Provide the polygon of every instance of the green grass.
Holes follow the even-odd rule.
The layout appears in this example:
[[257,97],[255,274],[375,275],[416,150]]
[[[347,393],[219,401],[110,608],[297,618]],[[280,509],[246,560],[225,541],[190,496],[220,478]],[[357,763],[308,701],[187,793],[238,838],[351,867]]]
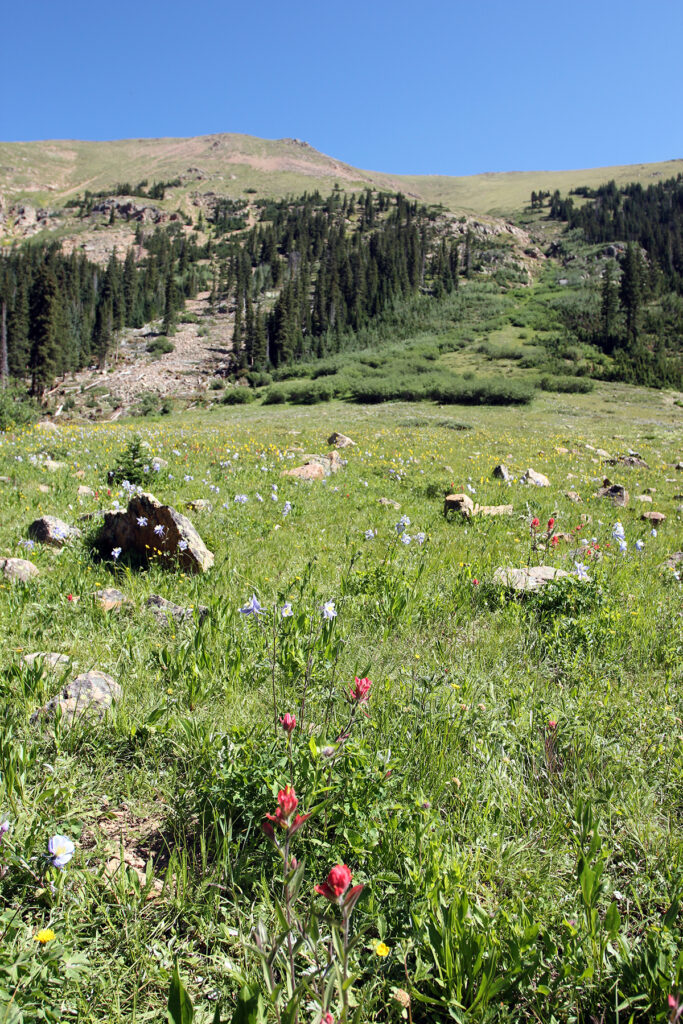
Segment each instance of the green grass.
[[[523,410],[416,405],[352,406],[332,401],[316,408],[249,405],[142,421],[0,435],[0,551],[34,560],[42,574],[28,586],[0,584],[0,633],[6,657],[1,672],[0,815],[11,824],[0,850],[4,942],[0,950],[0,986],[16,1011],[0,1020],[162,1021],[175,958],[199,1021],[232,1020],[236,994],[246,983],[266,989],[251,935],[257,922],[276,929],[280,862],[259,827],[279,788],[292,778],[303,810],[319,809],[291,842],[305,866],[297,906],[325,910],[313,888],[336,862],[346,863],[364,890],[351,922],[360,942],[351,954],[359,1022],[401,1019],[391,992],[409,991],[414,1021],[665,1021],[668,995],[681,984],[681,805],[683,797],[680,584],[661,562],[683,546],[680,500],[681,413],[666,393],[599,384],[591,395],[539,395]],[[217,561],[199,578],[153,565],[137,571],[92,557],[88,536],[61,551],[21,545],[33,518],[50,512],[72,523],[84,512],[127,499],[120,487],[107,494],[107,472],[137,430],[169,467],[150,477],[150,489],[182,511],[190,499],[207,498],[214,508],[190,515]],[[60,679],[21,666],[22,655],[38,650],[65,652],[75,663],[64,678],[97,666],[122,685],[124,697],[104,723],[74,728],[31,725],[30,715],[60,688]],[[597,536],[604,558],[589,566],[590,584],[571,579],[545,595],[518,600],[492,586],[493,569],[540,559],[573,572],[572,548]],[[299,483],[281,474],[309,452],[323,452],[333,428],[354,438],[347,465],[324,483]],[[513,516],[460,522],[443,519],[443,494],[471,485],[480,504],[513,503]],[[143,606],[151,593],[210,610],[205,622],[160,628]],[[371,677],[370,697],[332,761],[322,753],[346,729],[353,676]],[[532,553],[529,520],[551,517],[575,541]],[[491,469],[502,460],[517,478],[529,465],[550,477],[552,487],[533,490],[492,480]],[[62,872],[46,866],[47,839],[57,832],[76,841],[76,854]],[[617,510],[591,496],[605,474],[629,487],[631,505]],[[105,584],[119,587],[132,603],[119,612],[103,613],[89,595]],[[651,469],[606,466],[588,445],[618,454],[636,448]],[[284,735],[274,730],[274,697],[278,714],[297,713],[290,760]],[[652,507],[669,516],[655,539],[639,516]],[[104,869],[122,847],[133,867],[108,877]],[[611,531],[618,518],[626,529],[628,553],[618,554]],[[266,610],[260,620],[238,613],[254,593]],[[401,544],[395,525],[405,513],[412,543]],[[55,474],[44,469],[42,452],[68,464]],[[32,936],[47,926],[57,938],[43,947]],[[332,599],[338,616],[325,625],[320,608]],[[651,506],[632,501],[648,487],[655,489]],[[330,1009],[343,1016],[338,990],[333,985]],[[304,1007],[299,1020],[319,1022],[320,1013]],[[289,600],[292,618],[271,617]],[[580,492],[580,506],[564,497],[569,489]],[[99,493],[79,498],[81,483]]]

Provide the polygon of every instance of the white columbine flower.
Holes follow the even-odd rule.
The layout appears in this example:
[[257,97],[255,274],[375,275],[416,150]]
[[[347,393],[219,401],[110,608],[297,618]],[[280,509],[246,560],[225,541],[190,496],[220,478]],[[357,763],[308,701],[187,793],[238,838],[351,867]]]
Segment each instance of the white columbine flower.
[[61,869],[69,862],[72,857],[75,850],[75,845],[71,840],[64,836],[57,834],[50,838],[48,844],[48,848],[53,866]]
[[335,618],[337,614],[334,601],[328,601],[324,603],[322,611],[323,611],[323,618],[326,620],[331,620]]

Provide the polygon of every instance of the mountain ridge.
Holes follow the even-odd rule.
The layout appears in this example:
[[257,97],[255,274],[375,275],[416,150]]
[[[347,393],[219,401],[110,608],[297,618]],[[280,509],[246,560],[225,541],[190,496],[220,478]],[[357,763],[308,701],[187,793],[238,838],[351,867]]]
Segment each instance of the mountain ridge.
[[145,139],[93,140],[55,139],[0,143],[0,193],[7,203],[19,201],[46,203],[67,199],[79,191],[113,188],[117,182],[164,176],[175,178],[194,170],[222,194],[236,194],[249,188],[264,196],[281,196],[317,187],[322,193],[331,191],[336,181],[345,188],[402,191],[427,203],[439,203],[453,212],[463,211],[498,216],[520,210],[527,203],[532,189],[565,192],[582,185],[593,187],[613,179],[620,185],[634,181],[647,184],[683,173],[683,159],[562,171],[489,171],[474,175],[411,175],[362,169],[319,151],[309,143],[295,138],[265,139],[240,133],[215,133],[209,135]]

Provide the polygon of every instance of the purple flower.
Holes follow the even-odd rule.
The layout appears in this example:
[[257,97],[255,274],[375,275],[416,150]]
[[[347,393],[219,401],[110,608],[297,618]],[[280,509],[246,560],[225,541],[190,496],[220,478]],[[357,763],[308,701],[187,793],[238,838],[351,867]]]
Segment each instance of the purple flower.
[[165,526],[161,524],[157,524],[154,528],[154,534],[160,537],[163,537],[165,533]]
[[292,606],[291,602],[286,602],[283,607],[281,614],[283,618],[287,617],[291,617],[293,614]]
[[117,547],[113,548],[111,553],[112,557],[115,561],[118,560],[119,557],[121,553],[122,549],[121,547]]
[[262,612],[262,608],[255,594],[251,599],[246,605],[239,609],[240,613],[247,615],[253,615],[257,616]]
[[139,527],[144,527],[148,525],[148,520],[147,518],[143,516],[139,516],[138,518],[137,516],[137,523]]

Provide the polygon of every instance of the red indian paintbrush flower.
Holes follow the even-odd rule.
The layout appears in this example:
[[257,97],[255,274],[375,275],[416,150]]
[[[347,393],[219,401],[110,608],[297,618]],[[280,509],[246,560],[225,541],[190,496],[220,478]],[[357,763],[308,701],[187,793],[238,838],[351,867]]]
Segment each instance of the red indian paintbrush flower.
[[274,814],[266,814],[266,820],[262,825],[263,830],[269,838],[274,839],[274,831],[271,822],[279,825],[283,828],[288,829],[290,835],[297,831],[308,818],[309,814],[294,816],[298,803],[298,799],[292,786],[288,784],[285,788],[278,793],[278,806]]
[[530,527],[531,525],[531,529],[535,529],[539,527],[540,523],[540,520],[536,517],[534,517],[531,522]]
[[319,894],[324,896],[333,902],[337,902],[344,893],[351,883],[352,877],[350,870],[345,864],[339,864],[332,867],[325,882],[315,886],[315,891]]
[[548,531],[550,531],[553,527],[555,523],[555,521],[554,517],[552,517],[548,520],[547,527]]
[[289,713],[287,713],[279,719],[284,732],[288,735],[292,733],[296,726],[296,717]]
[[366,677],[362,678],[354,677],[354,688],[349,692],[349,697],[352,702],[360,704],[368,702],[369,694],[372,684],[370,679]]

